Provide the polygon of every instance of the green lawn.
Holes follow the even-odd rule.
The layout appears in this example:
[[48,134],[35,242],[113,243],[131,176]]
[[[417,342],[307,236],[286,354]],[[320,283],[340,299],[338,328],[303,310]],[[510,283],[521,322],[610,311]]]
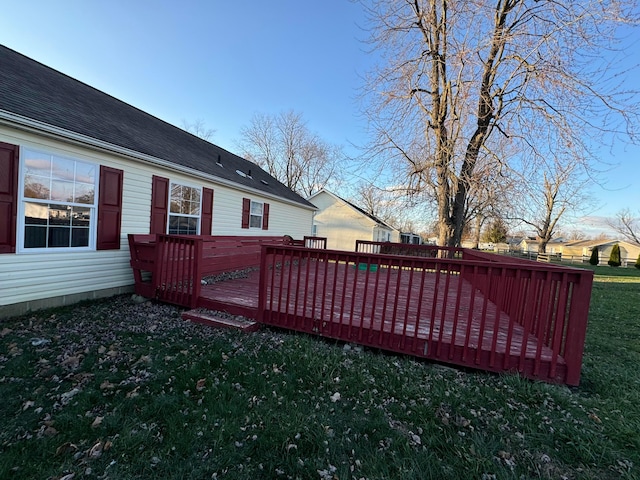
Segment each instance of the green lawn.
[[514,376],[463,370],[301,335],[264,329],[254,335],[213,329],[181,321],[177,308],[153,303],[136,304],[127,296],[32,314],[0,323],[0,478],[31,479],[127,478],[234,479],[525,479],[529,478],[572,479],[640,478],[640,270],[615,268],[596,267],[581,385],[576,388],[534,382]]

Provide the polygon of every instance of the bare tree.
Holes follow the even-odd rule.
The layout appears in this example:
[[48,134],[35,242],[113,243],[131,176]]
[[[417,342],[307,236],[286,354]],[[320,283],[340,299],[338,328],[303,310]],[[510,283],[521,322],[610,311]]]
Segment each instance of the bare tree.
[[303,196],[309,197],[337,179],[337,162],[341,154],[340,149],[324,141],[315,134],[309,131],[301,114],[291,111],[287,111],[274,116],[262,114],[255,114],[250,121],[250,125],[242,129],[240,147],[244,156],[266,170],[272,175],[290,188]]
[[537,159],[528,164],[523,164],[517,189],[513,191],[512,202],[502,211],[506,212],[507,218],[521,222],[534,230],[538,240],[538,253],[545,253],[547,244],[555,237],[563,217],[589,209],[590,205],[590,197],[586,186],[589,181],[586,175],[581,174],[582,163],[577,160],[572,161],[564,158],[553,157],[549,160]]
[[203,119],[198,119],[193,122],[189,122],[185,120],[182,120],[181,125],[184,130],[207,141],[211,141],[215,134],[216,130],[207,127]]
[[[374,132],[371,153],[388,161],[393,158],[409,189],[417,192],[432,189],[437,206],[439,244],[459,245],[465,224],[469,219],[469,200],[476,185],[486,180],[486,173],[477,174],[482,155],[498,157],[504,165],[514,160],[500,156],[497,146],[506,141],[520,154],[542,158],[544,144],[550,136],[563,142],[552,142],[563,147],[556,156],[580,158],[586,165],[592,158],[589,141],[609,139],[618,135],[634,139],[639,111],[632,92],[620,86],[618,69],[603,60],[603,52],[613,49],[617,25],[638,23],[633,14],[635,2],[631,0],[590,0],[579,2],[520,0],[475,0],[460,2],[441,0],[370,0],[362,3],[368,13],[371,45],[381,54],[380,66],[372,71],[365,86],[365,109]],[[555,180],[547,177],[546,184],[552,191]]]
[[608,222],[609,226],[615,231],[621,235],[627,240],[640,244],[640,218],[633,215],[629,208],[618,211],[614,219]]

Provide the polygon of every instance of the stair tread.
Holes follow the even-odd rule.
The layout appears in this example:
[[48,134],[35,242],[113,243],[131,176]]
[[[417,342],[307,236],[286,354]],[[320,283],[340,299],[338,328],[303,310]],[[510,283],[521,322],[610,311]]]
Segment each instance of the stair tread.
[[182,317],[189,320],[213,326],[232,328],[239,329],[245,331],[250,331],[257,330],[260,326],[258,322],[242,318],[230,318],[211,311],[204,311],[200,309],[183,312]]

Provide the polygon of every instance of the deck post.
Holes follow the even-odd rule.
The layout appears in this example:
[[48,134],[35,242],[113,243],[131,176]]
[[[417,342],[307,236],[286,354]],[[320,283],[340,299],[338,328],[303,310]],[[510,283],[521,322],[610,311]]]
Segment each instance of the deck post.
[[262,323],[264,320],[264,314],[266,306],[267,288],[267,258],[270,253],[270,247],[266,245],[261,246],[259,279],[258,294],[258,304],[257,321]]
[[567,368],[565,383],[575,386],[579,385],[586,332],[589,310],[589,301],[591,294],[593,279],[593,273],[590,271],[585,271],[574,284],[571,298],[564,356]]

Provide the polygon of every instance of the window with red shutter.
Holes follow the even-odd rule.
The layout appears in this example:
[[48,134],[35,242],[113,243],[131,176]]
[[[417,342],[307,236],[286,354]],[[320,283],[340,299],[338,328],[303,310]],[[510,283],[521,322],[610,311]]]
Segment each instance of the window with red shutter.
[[256,228],[266,230],[268,229],[269,215],[269,204],[261,202],[253,201],[247,198],[243,198],[242,223],[242,228]]

